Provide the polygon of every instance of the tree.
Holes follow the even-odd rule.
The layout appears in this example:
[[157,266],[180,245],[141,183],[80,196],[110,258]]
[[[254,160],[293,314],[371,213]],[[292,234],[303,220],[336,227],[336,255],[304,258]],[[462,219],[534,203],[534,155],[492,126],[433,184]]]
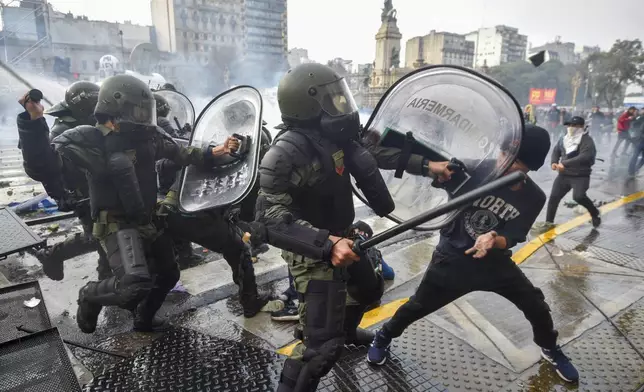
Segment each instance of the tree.
[[571,105],[573,97],[572,80],[579,73],[582,82],[577,94],[576,105],[583,104],[584,96],[589,104],[596,97],[595,104],[606,105],[610,107],[621,106],[626,88],[629,84],[634,83],[644,87],[644,51],[640,40],[626,41],[617,40],[609,52],[594,53],[579,65],[569,64],[565,65],[556,60],[551,60],[536,68],[528,62],[519,62],[503,64],[489,69],[488,75],[497,80],[509,90],[522,105],[528,104],[530,88],[557,88],[557,103],[561,105]]
[[522,106],[528,103],[530,90],[532,88],[557,88],[557,103],[564,105],[570,105],[572,102],[573,91],[572,90],[572,80],[578,69],[573,65],[565,65],[559,61],[555,60],[545,63],[541,66],[537,68],[527,62],[520,62],[508,63],[489,68],[488,75],[495,79],[508,89],[519,102]]
[[644,87],[644,50],[640,39],[630,40],[617,40],[608,52],[594,53],[585,60],[581,67],[581,71],[591,82],[592,90],[597,98],[597,104],[605,104],[611,107],[620,106],[623,100],[626,87],[633,83]]

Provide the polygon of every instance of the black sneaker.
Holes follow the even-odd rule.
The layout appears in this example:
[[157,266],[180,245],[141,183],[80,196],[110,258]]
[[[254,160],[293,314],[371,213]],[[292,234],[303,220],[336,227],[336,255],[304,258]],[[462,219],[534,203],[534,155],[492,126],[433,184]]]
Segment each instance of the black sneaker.
[[567,356],[561,350],[560,346],[557,346],[553,349],[549,350],[541,348],[541,357],[551,364],[554,368],[559,377],[568,382],[573,383],[577,382],[579,378],[578,372]]
[[601,216],[597,215],[598,216],[592,216],[592,224],[595,229],[601,225]]
[[77,324],[83,333],[93,333],[96,329],[98,317],[102,309],[102,305],[89,302],[86,297],[89,290],[88,286],[96,283],[90,283],[79,290],[78,306],[76,318]]
[[277,321],[299,321],[299,317],[298,308],[294,303],[291,302],[286,304],[286,306],[282,310],[271,313],[271,319]]

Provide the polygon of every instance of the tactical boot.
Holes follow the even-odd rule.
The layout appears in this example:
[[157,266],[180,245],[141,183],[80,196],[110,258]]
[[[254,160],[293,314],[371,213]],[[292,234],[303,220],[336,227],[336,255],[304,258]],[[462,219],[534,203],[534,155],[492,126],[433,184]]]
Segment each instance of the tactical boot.
[[258,314],[262,309],[269,301],[269,297],[262,295],[255,294],[247,297],[243,295],[240,302],[243,308],[243,313],[245,318],[251,318]]
[[256,281],[252,264],[247,254],[242,256],[238,269],[238,275],[237,280],[239,287],[240,301],[244,311],[244,317],[251,318],[261,311],[264,306],[269,302],[269,298],[258,293]]
[[134,316],[133,323],[133,330],[140,332],[164,332],[170,329],[171,325],[164,319],[155,315],[157,309],[151,310],[147,301],[142,301],[133,312]]
[[[145,298],[137,306],[134,311],[134,319],[133,326],[135,331],[148,332],[162,332],[168,330],[171,326],[163,318],[155,316],[163,304],[168,293],[176,281],[174,278],[164,283],[160,277],[157,277],[155,285]],[[173,281],[174,283],[170,285]]]
[[133,323],[133,330],[139,332],[164,332],[170,330],[171,326],[166,320],[160,317],[155,316],[151,319],[144,319],[135,312],[135,315]]
[[53,248],[42,249],[35,252],[34,256],[42,263],[43,271],[47,277],[58,282],[64,278],[64,261],[62,258],[56,257],[56,253],[52,251],[55,248],[51,247]]
[[345,345],[369,346],[373,340],[375,335],[374,332],[368,330],[362,329],[358,327],[362,319],[366,307],[362,305],[347,305],[345,308],[345,312],[344,329],[346,338],[345,339]]
[[97,252],[99,256],[97,264],[98,280],[104,280],[112,277],[113,273],[109,264],[109,261],[105,252],[103,248],[99,245],[97,249]]
[[203,256],[196,254],[193,250],[190,242],[182,241],[175,242],[175,247],[177,256],[177,260],[178,264],[182,267],[186,267],[198,265],[199,263],[203,262],[204,258]]
[[96,329],[98,317],[102,309],[102,305],[97,304],[89,301],[90,298],[96,296],[98,286],[98,282],[90,282],[80,289],[79,293],[77,315],[76,314],[77,323],[82,332],[87,333],[93,333]]
[[305,391],[315,391],[319,383],[319,379],[315,380],[311,379],[307,380],[302,380],[307,385],[301,385],[298,381],[301,372],[305,365],[305,363],[301,361],[291,359],[287,359],[284,364],[280,377],[280,381],[278,387],[277,392],[282,392]]

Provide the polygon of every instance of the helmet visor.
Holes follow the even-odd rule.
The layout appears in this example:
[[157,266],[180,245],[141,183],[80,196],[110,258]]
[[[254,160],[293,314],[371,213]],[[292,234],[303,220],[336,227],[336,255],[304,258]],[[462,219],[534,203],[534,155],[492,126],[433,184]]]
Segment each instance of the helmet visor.
[[116,119],[117,122],[131,123],[138,125],[146,125],[155,126],[157,125],[156,118],[156,102],[153,98],[145,99],[130,99],[125,95],[120,102],[120,114]]
[[359,111],[351,92],[344,78],[331,83],[314,87],[317,90],[313,96],[320,104],[322,110],[331,116],[342,116]]

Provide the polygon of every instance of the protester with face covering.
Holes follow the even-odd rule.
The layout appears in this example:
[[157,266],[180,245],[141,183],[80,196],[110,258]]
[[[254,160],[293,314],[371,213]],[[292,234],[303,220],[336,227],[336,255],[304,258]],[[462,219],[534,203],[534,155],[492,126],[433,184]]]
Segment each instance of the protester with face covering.
[[629,132],[631,125],[631,123],[635,118],[637,114],[637,109],[634,107],[630,107],[628,110],[620,115],[617,122],[617,127],[618,139],[613,149],[612,154],[612,158],[616,157],[618,148],[624,141],[624,148],[621,154],[625,154],[628,147],[632,142]]
[[598,227],[601,222],[600,213],[586,193],[589,188],[591,169],[595,162],[596,150],[594,142],[585,127],[584,118],[575,116],[564,124],[567,128],[566,134],[560,138],[553,150],[551,158],[551,168],[559,173],[554,181],[547,208],[546,223],[552,225],[561,199],[572,189],[574,201],[585,207],[590,213],[594,227]]

